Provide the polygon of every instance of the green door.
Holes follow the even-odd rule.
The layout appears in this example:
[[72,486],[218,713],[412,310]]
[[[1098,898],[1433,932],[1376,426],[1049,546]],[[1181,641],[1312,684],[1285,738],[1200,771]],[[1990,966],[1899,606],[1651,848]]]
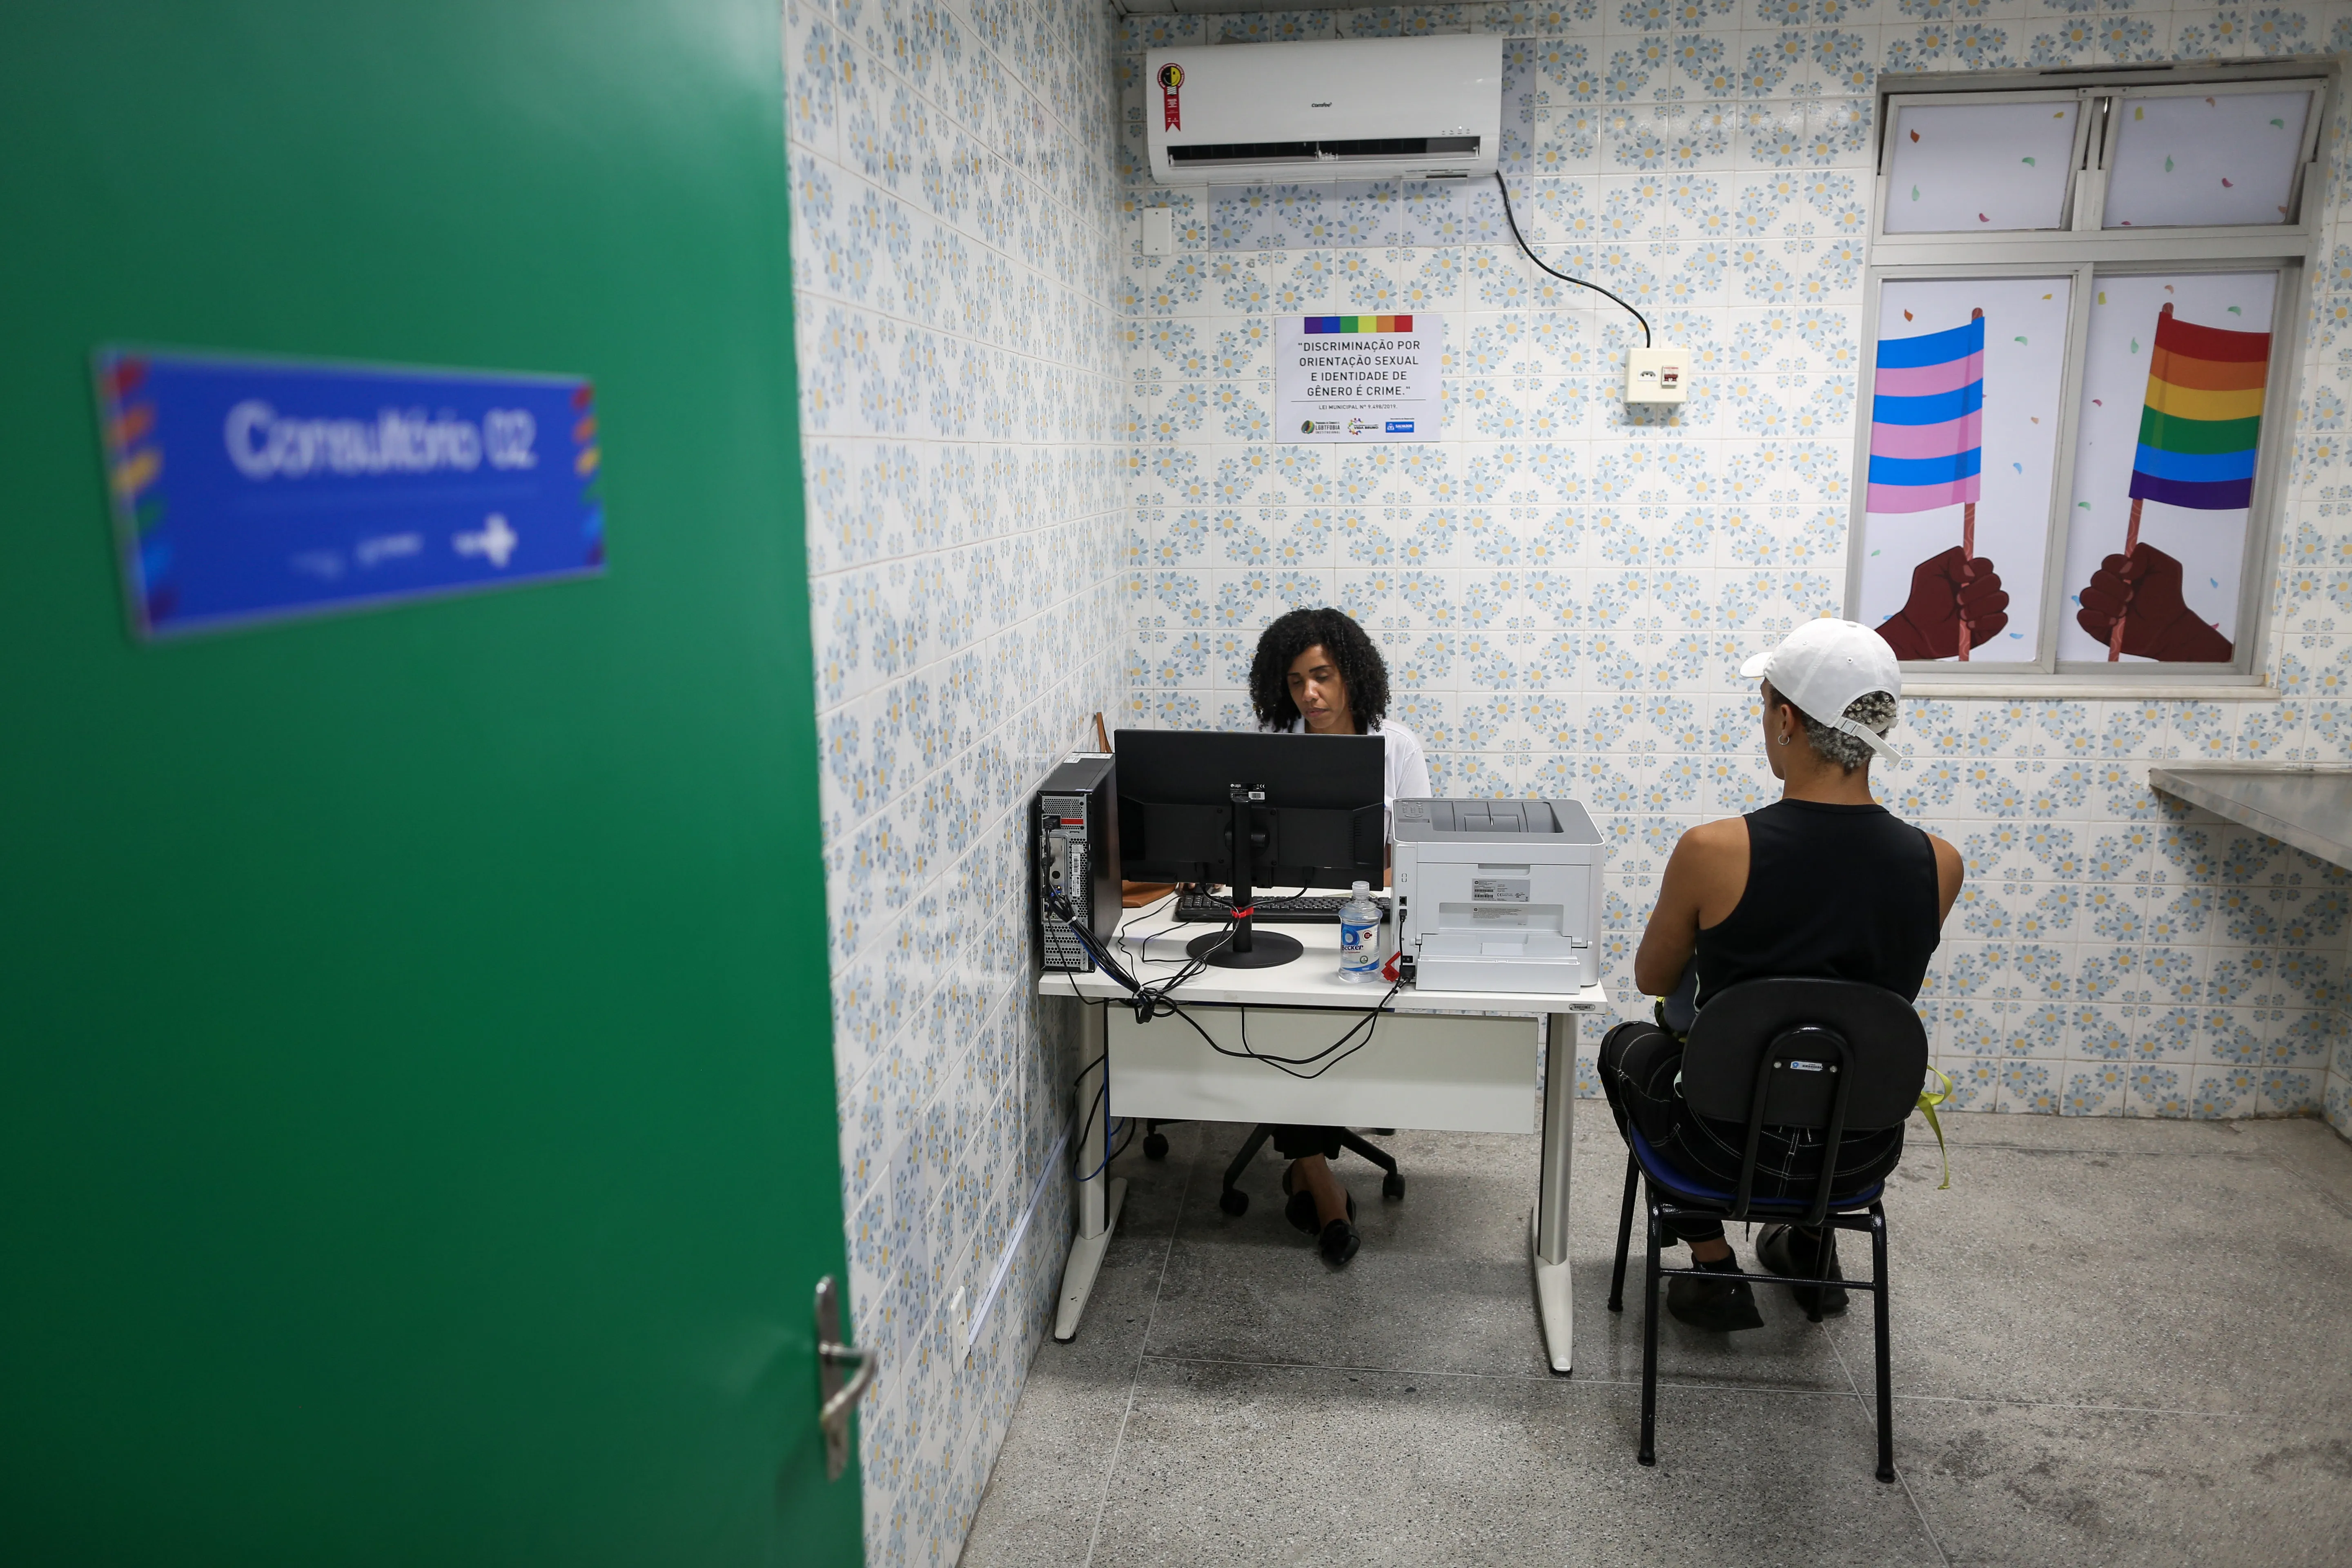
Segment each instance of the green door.
[[[818,1279],[844,1275],[789,290],[779,11],[773,0],[12,1],[0,8],[0,1532],[16,1564],[849,1564],[859,1556],[857,1480],[825,1481],[812,1310]],[[126,635],[103,492],[88,355],[104,341],[593,376],[601,426],[609,572],[603,577],[146,647]]]

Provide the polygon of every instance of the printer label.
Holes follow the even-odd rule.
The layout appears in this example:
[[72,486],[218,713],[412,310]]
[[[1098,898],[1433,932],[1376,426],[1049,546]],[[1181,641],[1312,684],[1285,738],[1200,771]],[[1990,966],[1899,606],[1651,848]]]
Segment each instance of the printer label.
[[1527,879],[1475,878],[1472,881],[1472,894],[1474,901],[1526,903],[1529,901],[1531,880]]
[[1472,914],[1474,927],[1502,927],[1523,928],[1527,923],[1527,910],[1519,908],[1473,908]]

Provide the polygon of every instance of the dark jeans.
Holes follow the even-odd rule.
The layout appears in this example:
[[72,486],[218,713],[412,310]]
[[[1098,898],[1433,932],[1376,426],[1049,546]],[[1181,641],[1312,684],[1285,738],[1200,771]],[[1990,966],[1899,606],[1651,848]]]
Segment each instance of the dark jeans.
[[[1731,1191],[1738,1184],[1746,1137],[1745,1126],[1698,1116],[1690,1110],[1677,1086],[1684,1044],[1651,1022],[1636,1020],[1619,1024],[1604,1038],[1598,1055],[1599,1076],[1622,1135],[1630,1120],[1654,1149],[1675,1167],[1713,1186]],[[1753,1187],[1754,1195],[1809,1197],[1821,1170],[1824,1143],[1815,1131],[1766,1127],[1762,1131]],[[1900,1159],[1904,1128],[1848,1134],[1840,1142],[1836,1185],[1844,1192],[1865,1187],[1890,1173]],[[1724,1233],[1720,1221],[1673,1220],[1669,1227],[1685,1243],[1720,1239]]]
[[1336,1159],[1341,1151],[1341,1128],[1278,1124],[1273,1128],[1272,1140],[1279,1156],[1288,1162],[1314,1154],[1322,1154],[1328,1159]]

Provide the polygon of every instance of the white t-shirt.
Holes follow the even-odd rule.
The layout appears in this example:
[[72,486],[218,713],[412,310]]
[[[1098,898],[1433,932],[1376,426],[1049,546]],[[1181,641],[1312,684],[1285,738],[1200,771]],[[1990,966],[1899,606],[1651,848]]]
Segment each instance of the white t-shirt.
[[[1426,798],[1432,794],[1424,750],[1417,736],[1405,728],[1385,720],[1377,721],[1368,732],[1384,740],[1384,801],[1391,821],[1390,837],[1392,841],[1393,802],[1398,798]],[[1304,715],[1296,718],[1288,732],[1295,734],[1306,734]]]

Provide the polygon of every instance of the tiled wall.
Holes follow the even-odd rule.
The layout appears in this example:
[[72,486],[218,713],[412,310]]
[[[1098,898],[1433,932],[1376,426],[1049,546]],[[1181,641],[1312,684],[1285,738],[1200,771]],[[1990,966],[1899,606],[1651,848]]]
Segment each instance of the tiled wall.
[[[1051,1310],[1070,1231],[1069,1183],[1055,1154],[1070,1116],[1066,1071],[1030,1001],[1024,805],[1052,760],[1092,732],[1089,715],[1115,702],[1127,610],[1115,587],[1123,482],[1107,410],[1118,401],[1110,21],[1090,0],[790,0],[784,15],[796,314],[820,713],[840,1121],[857,1336],[882,1352],[881,1379],[861,1412],[868,1559],[877,1563],[952,1563]],[[991,1306],[969,1355],[965,1321]]]
[[[863,1423],[870,1559],[951,1563],[1050,1310],[1069,1232],[1065,1068],[1030,1004],[1020,804],[1097,708],[1129,724],[1236,724],[1255,631],[1289,605],[1339,602],[1390,648],[1401,718],[1427,740],[1438,788],[1463,793],[1567,792],[1589,803],[1612,837],[1610,985],[1631,1011],[1630,954],[1664,856],[1684,826],[1770,799],[1738,660],[1841,600],[1875,71],[2324,51],[2352,45],[2352,6],[2191,11],[2084,0],[1612,0],[1113,21],[1087,2],[789,0],[784,26],[810,559],[819,670],[841,1124],[858,1334],[885,1356]],[[1906,717],[1916,762],[1882,778],[1888,802],[1961,846],[1972,876],[1926,993],[1937,1054],[1972,1107],[2076,1113],[2238,1116],[2317,1109],[2352,1132],[2352,1000],[2343,983],[2350,889],[2342,873],[2148,793],[2147,763],[2168,756],[2351,761],[2352,486],[2341,461],[2352,269],[2333,257],[2313,316],[2265,693],[2251,700],[1922,700]],[[1142,175],[1141,50],[1204,35],[1243,41],[1468,28],[1507,37],[1507,161],[1529,237],[1634,297],[1701,367],[1688,407],[1630,420],[1612,389],[1631,324],[1517,261],[1491,189],[1351,185],[1161,191]],[[1273,315],[1318,308],[1444,313],[1451,330],[1445,438],[1415,447],[1282,447],[1268,429]],[[1178,208],[1176,256],[1138,255],[1137,205]]]
[[[2345,6],[2171,10],[2139,0],[1570,0],[1565,2],[1131,19],[1118,31],[1125,426],[1131,505],[1124,565],[1129,722],[1220,726],[1246,723],[1245,670],[1258,628],[1289,605],[1337,602],[1373,628],[1390,654],[1399,718],[1423,736],[1441,792],[1567,794],[1587,802],[1612,838],[1609,985],[1628,1013],[1639,1009],[1629,962],[1665,857],[1684,826],[1773,799],[1741,658],[1843,601],[1876,73],[2331,51],[2352,44]],[[2328,207],[2332,258],[2312,315],[2265,692],[2249,699],[1914,700],[1905,717],[1913,763],[1879,779],[1887,803],[1958,845],[1971,872],[1925,994],[1936,1052],[1969,1107],[2063,1113],[2245,1116],[2318,1110],[2352,1131],[2352,1055],[2345,1042],[2346,874],[2150,793],[2146,772],[2161,757],[2352,760],[2352,489],[2341,456],[2352,316],[2352,253],[2332,243],[2341,204]],[[1699,367],[1685,409],[1631,416],[1616,393],[1630,321],[1526,267],[1510,244],[1493,186],[1352,184],[1189,190],[1151,185],[1144,159],[1143,50],[1180,40],[1262,41],[1466,29],[1507,37],[1506,160],[1528,238],[1636,300]],[[1442,312],[1449,328],[1445,439],[1422,447],[1280,446],[1270,429],[1272,318],[1312,310]],[[1176,208],[1176,254],[1142,257],[1136,205]]]

